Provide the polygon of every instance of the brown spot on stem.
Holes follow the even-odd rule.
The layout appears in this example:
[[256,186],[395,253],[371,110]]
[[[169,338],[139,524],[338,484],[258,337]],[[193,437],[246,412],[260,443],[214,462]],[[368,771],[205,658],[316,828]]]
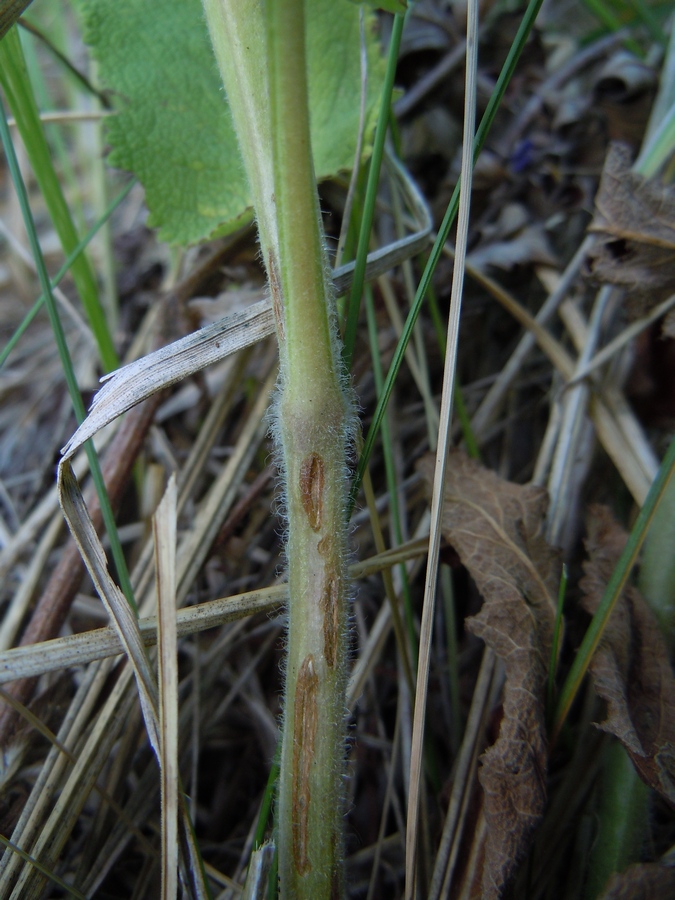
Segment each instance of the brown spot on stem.
[[268,255],[267,265],[271,294],[272,303],[278,338],[280,342],[285,341],[284,313],[283,296],[275,259],[272,254]]
[[325,469],[323,459],[316,453],[312,453],[303,460],[300,470],[299,482],[302,504],[313,532],[318,532],[321,527],[323,507],[323,494],[325,475]]
[[326,570],[326,575],[320,602],[320,606],[323,617],[324,653],[327,665],[331,668],[335,668],[338,652],[338,643],[340,632],[340,583],[338,574],[333,566],[329,564]]
[[292,852],[297,871],[303,876],[313,869],[308,854],[309,832],[309,809],[311,796],[310,783],[310,774],[314,756],[318,714],[317,697],[319,680],[311,653],[304,660],[299,671],[295,690],[292,801]]

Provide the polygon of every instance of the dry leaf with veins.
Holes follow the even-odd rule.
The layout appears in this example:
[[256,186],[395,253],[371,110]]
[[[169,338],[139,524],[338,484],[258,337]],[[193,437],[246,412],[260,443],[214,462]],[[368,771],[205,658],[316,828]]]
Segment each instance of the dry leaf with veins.
[[[518,861],[528,848],[532,832],[543,814],[546,796],[547,748],[544,701],[560,572],[558,553],[546,543],[543,534],[548,498],[545,490],[536,486],[511,484],[458,451],[452,451],[448,462],[442,527],[444,535],[470,573],[485,601],[480,614],[466,621],[469,629],[488,644],[505,665],[503,717],[497,742],[483,754],[479,778],[485,794],[485,816],[488,828],[482,883],[484,898],[499,898],[515,872]],[[429,487],[433,483],[434,457],[430,454],[419,461],[418,468]]]
[[600,900],[660,900],[675,896],[675,868],[657,863],[639,863],[628,867],[624,872],[612,874]]
[[[641,778],[675,808],[675,680],[666,645],[655,617],[636,587],[628,586],[624,590],[611,616],[590,668],[596,692],[607,702],[608,716],[600,727],[618,738],[629,754]],[[589,559],[584,566],[585,576],[580,582],[584,606],[592,615],[596,610],[628,537],[605,507],[595,505],[591,510],[589,533],[586,543]]]
[[596,199],[596,213],[589,229],[599,236],[589,258],[591,272],[595,279],[626,288],[628,316],[632,320],[638,318],[675,292],[675,187],[664,185],[654,179],[649,180],[630,170],[630,153],[624,145],[612,144],[609,149]]

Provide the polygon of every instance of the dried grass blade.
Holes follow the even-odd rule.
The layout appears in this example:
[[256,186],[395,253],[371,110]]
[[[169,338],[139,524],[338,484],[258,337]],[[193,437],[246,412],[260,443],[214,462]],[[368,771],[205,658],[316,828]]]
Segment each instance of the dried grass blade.
[[[32,677],[124,653],[124,648],[115,626],[106,627],[0,652],[0,685],[26,677]],[[184,637],[263,611],[268,612],[282,608],[287,599],[287,587],[283,584],[205,602],[177,611],[177,636]],[[351,578],[366,578],[383,570],[423,555],[427,550],[428,542],[426,538],[411,541],[397,548],[356,563],[350,567]],[[138,625],[142,641],[147,648],[157,643],[157,620],[154,616],[139,619]]]
[[[121,414],[151,395],[174,384],[237,351],[253,345],[274,333],[274,321],[271,301],[268,297],[243,310],[239,310],[220,320],[121,368],[103,378],[104,386],[95,397],[89,414],[62,451],[68,458],[88,439]],[[427,244],[432,230],[432,219],[427,205],[407,171],[389,151],[386,155],[388,168],[401,188],[418,230],[395,242],[368,255],[365,276],[366,280],[371,280],[419,253]],[[334,287],[338,295],[344,293],[352,283],[355,265],[353,261],[333,270]]]
[[[591,399],[589,410],[600,441],[617,468],[638,505],[643,504],[649,488],[650,480],[646,475],[632,447],[622,433],[605,396],[594,394]],[[567,382],[574,376],[575,366],[574,361],[565,348],[510,295],[494,280],[473,269],[467,264],[466,269],[469,274],[486,288],[504,308],[512,314],[533,336],[539,346]]]
[[[26,677],[33,677],[124,653],[124,648],[115,626],[106,627],[0,652],[0,685]],[[282,608],[287,599],[287,587],[283,584],[205,602],[177,611],[177,636],[184,637],[263,611],[269,612]],[[350,567],[351,578],[366,578],[383,570],[423,555],[427,551],[428,539],[417,539],[401,546],[357,563]],[[138,625],[142,641],[146,647],[155,646],[157,639],[157,620],[154,616],[139,619]]]
[[453,273],[439,428],[431,509],[430,535],[419,645],[419,654],[412,737],[406,832],[406,858],[405,899],[411,900],[416,892],[416,865],[418,821],[421,805],[421,772],[432,631],[441,536],[445,481],[454,391],[461,305],[463,292],[473,171],[473,148],[475,125],[478,21],[478,2],[471,0],[467,5],[467,34],[465,100],[459,206],[455,262]]
[[[477,437],[481,440],[484,433],[492,422],[511,385],[522,369],[523,362],[534,347],[537,339],[533,331],[526,330],[497,379],[485,396],[471,421],[472,427]],[[534,319],[537,324],[544,328],[557,310],[572,286],[586,260],[588,251],[593,242],[593,238],[587,237],[573,257]]]
[[666,314],[675,304],[675,293],[661,303],[651,309],[649,313],[633,322],[603,348],[599,351],[584,365],[579,367],[569,383],[570,386],[584,379],[592,372],[609,361],[625,346],[635,337],[644,331],[654,322]]
[[[0,685],[25,677],[31,677],[117,655],[125,651],[117,630],[113,625],[27,646],[16,647],[0,653]],[[215,627],[263,611],[270,611],[283,605],[287,597],[287,589],[285,584],[210,601],[179,610],[177,614],[177,636],[182,637]],[[138,625],[142,642],[147,647],[155,646],[157,639],[157,617],[140,618]]]
[[262,900],[269,895],[268,884],[276,847],[271,843],[265,843],[260,847],[253,851],[243,894],[241,900]]
[[274,332],[273,314],[269,299],[264,299],[242,311],[238,311],[118,370],[105,380],[104,386],[95,397],[89,414],[62,451],[67,459],[89,438],[117,417],[151,395],[174,384],[237,351],[256,343]]
[[[41,826],[31,852],[48,865],[55,865],[93,787],[101,767],[107,759],[123,725],[128,721],[133,696],[129,692],[132,675],[130,666],[124,666],[106,701],[98,718],[77,750],[77,762],[69,773],[48,818]],[[43,896],[46,885],[42,876],[29,867],[24,867],[15,886],[13,897],[34,898]]]
[[47,867],[41,864],[39,860],[33,857],[4,836],[0,834],[0,842],[13,852],[20,856],[24,861],[39,871],[50,880],[63,889],[68,896],[78,898],[78,900],[85,900],[84,895],[74,888],[69,885]]
[[59,466],[58,482],[60,503],[74,539],[78,545],[80,552],[97,591],[118,631],[119,637],[133,667],[142,709],[149,738],[155,752],[159,757],[159,734],[157,716],[157,693],[156,684],[141,638],[137,620],[128,602],[109,574],[103,548],[94,528],[72,468],[65,458]]
[[161,882],[162,900],[175,900],[178,889],[177,865],[178,821],[178,691],[176,601],[176,535],[177,495],[175,475],[172,475],[163,498],[153,518],[153,536],[154,540],[158,605],[159,689],[160,763],[161,773]]
[[[441,839],[434,864],[434,868],[427,900],[437,900],[448,895],[452,881],[474,781],[480,742],[490,707],[488,702],[495,679],[495,653],[489,648],[485,648],[472,699],[463,740],[457,760],[455,774]],[[502,679],[498,679],[500,688]]]

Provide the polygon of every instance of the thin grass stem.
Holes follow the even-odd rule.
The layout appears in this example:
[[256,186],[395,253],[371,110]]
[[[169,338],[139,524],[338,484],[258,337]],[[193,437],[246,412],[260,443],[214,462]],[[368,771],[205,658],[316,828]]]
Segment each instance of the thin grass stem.
[[578,650],[571,668],[560,694],[551,734],[551,742],[554,743],[558,736],[580,687],[608,621],[635,562],[649,529],[651,523],[675,469],[675,439],[673,439],[664,457],[657,476],[653,482],[623,551],[609,581],[597,610]]
[[[0,81],[15,119],[38,183],[65,254],[70,254],[78,244],[78,237],[55,170],[38,111],[26,68],[24,56],[17,30],[12,28],[0,43]],[[119,360],[98,295],[98,289],[93,271],[87,258],[80,253],[72,266],[72,275],[98,346],[102,364],[107,372],[119,367]]]
[[382,98],[371,157],[363,209],[361,219],[355,266],[347,314],[347,321],[344,335],[343,358],[346,370],[350,370],[354,349],[370,239],[375,210],[380,173],[391,107],[391,100],[402,33],[406,16],[395,15],[389,48],[387,67],[382,90]]
[[[68,256],[54,277],[49,281],[52,290],[57,286],[68,272],[76,259],[88,245],[126,197],[136,182],[135,178],[131,179],[126,186],[110,204],[102,215]],[[4,364],[40,310],[46,299],[43,291],[35,302],[3,349],[0,355],[0,369]]]
[[563,562],[556,607],[556,615],[552,642],[547,685],[547,717],[551,716],[554,710],[555,690],[555,681],[557,670],[559,651],[562,636],[564,603],[566,594],[568,576],[567,575],[567,565]]
[[[382,423],[382,439],[385,474],[389,499],[389,508],[396,545],[399,546],[403,543],[396,477],[389,424],[385,416]],[[373,295],[370,286],[366,284],[365,293],[368,330],[375,383],[377,394],[381,392],[384,380],[378,344]],[[399,567],[401,578],[403,604],[409,651],[412,658],[413,673],[417,667],[417,655],[416,636],[408,576],[406,566],[402,563]]]
[[[457,182],[416,292],[415,299],[406,320],[403,334],[398,343],[365,440],[350,493],[350,510],[354,506],[364,471],[373,449],[380,425],[417,319],[437,265],[442,255],[444,246],[456,217],[459,205],[460,182]],[[476,133],[473,146],[473,159],[474,165],[483,146],[542,4],[544,0],[530,0],[516,35]]]
[[406,867],[405,894],[406,900],[411,900],[415,892],[418,830],[421,801],[421,780],[432,630],[434,615],[446,473],[454,392],[461,306],[464,280],[474,159],[474,130],[475,126],[478,23],[478,0],[468,0],[467,14],[466,85],[465,89],[461,179],[455,259],[452,283],[438,440],[431,504],[429,546],[419,644],[419,662],[416,688],[411,753],[406,840]]
[[[44,297],[76,418],[79,424],[85,419],[86,413],[54,297],[29,204],[27,193],[7,124],[4,104],[0,98],[0,134],[12,180],[17,194],[35,263],[42,292]],[[129,575],[97,454],[92,441],[87,441],[85,447],[103,518],[110,542],[111,548],[122,590],[133,610],[138,613]]]

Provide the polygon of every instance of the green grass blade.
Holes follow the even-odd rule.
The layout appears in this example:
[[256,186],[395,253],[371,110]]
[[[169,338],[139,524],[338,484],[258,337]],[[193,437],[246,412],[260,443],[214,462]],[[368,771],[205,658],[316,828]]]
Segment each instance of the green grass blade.
[[[402,335],[397,346],[364,444],[351,490],[349,509],[353,508],[360,486],[362,477],[373,449],[376,437],[401,364],[437,264],[441,257],[444,246],[458,211],[460,186],[458,181],[455,188],[417,290],[414,302],[407,317]],[[539,0],[530,0],[474,139],[474,164],[482,148],[543,1]]]
[[[18,32],[15,28],[10,30],[0,44],[0,81],[28,154],[34,173],[65,254],[70,254],[78,244],[78,237],[56,173],[53,167],[50,150],[47,143],[27,71]],[[103,367],[107,372],[119,367],[119,361],[109,329],[99,299],[96,278],[86,256],[79,254],[72,268],[72,275],[98,346]]]
[[464,727],[462,718],[460,677],[459,646],[457,623],[457,617],[451,568],[443,563],[440,567],[440,576],[439,583],[442,601],[447,653],[447,675],[450,705],[451,727],[449,738],[452,755],[456,756],[460,749]]
[[[121,193],[116,197],[97,221],[69,255],[50,283],[52,289],[58,285],[78,257],[96,235],[100,229],[108,220],[136,183],[136,179],[131,179]],[[26,315],[21,323],[0,354],[0,370],[5,363],[7,359],[39,311],[45,301],[45,296],[43,292]]]
[[40,295],[26,315],[12,336],[8,341],[0,356],[0,369],[4,365],[9,356],[12,352],[39,312],[44,302],[44,296]]
[[262,801],[253,842],[253,850],[259,849],[265,841],[265,836],[276,791],[279,776],[281,752],[281,742],[279,739],[275,752]]
[[665,46],[667,42],[667,36],[660,24],[658,19],[647,4],[642,0],[628,0],[629,5],[634,11],[637,20],[641,22],[655,41]]
[[[624,23],[622,23],[603,0],[584,0],[585,5],[596,17],[609,32],[616,32],[622,29]],[[626,38],[623,45],[639,58],[644,58],[644,52],[638,43],[632,38]]]
[[560,644],[562,635],[563,613],[568,577],[566,564],[563,562],[557,600],[555,624],[552,642],[547,685],[547,717],[552,716],[554,709],[555,687],[555,682]]
[[[61,183],[64,194],[70,198],[70,212],[76,228],[81,231],[84,222],[82,196],[81,198],[73,161],[75,159],[69,151],[65,141],[64,130],[58,123],[43,123],[45,136],[51,149],[55,167],[59,173]],[[44,111],[51,109],[54,105],[36,51],[36,40],[21,28],[18,32],[20,38],[26,67],[36,103],[39,110]]]
[[30,4],[31,0],[4,0],[0,5],[0,41],[8,31],[17,21],[25,9]]
[[625,749],[619,742],[611,742],[605,748],[603,769],[600,779],[598,806],[594,813],[596,832],[593,840],[589,858],[584,900],[594,900],[603,896],[609,879],[613,873],[622,872],[631,864],[639,861],[648,831],[650,799],[648,787],[639,777],[632,762]]
[[675,104],[674,102],[657,128],[641,151],[633,167],[635,171],[647,178],[653,178],[663,166],[671,159],[675,146]]
[[85,74],[80,71],[55,45],[45,33],[37,26],[24,18],[18,23],[24,30],[32,35],[43,43],[60,64],[85,91],[98,98],[104,108],[111,109],[111,104],[104,92],[97,90]]
[[583,639],[560,695],[550,741],[554,742],[566,718],[599,643],[606,625],[630,573],[647,534],[651,523],[675,469],[675,439],[673,439],[668,449],[623,551],[608,583],[599,606]]
[[355,266],[348,308],[347,320],[344,337],[343,356],[346,371],[350,371],[355,342],[369,246],[386,135],[389,121],[392,94],[400,44],[405,20],[405,16],[397,15],[394,19],[382,96],[370,164],[363,211],[361,220]]
[[[4,103],[0,99],[0,134],[12,180],[19,200],[26,230],[35,262],[41,289],[44,296],[66,380],[78,424],[84,420],[86,413],[73,368],[62,325],[59,316],[30,208],[26,188],[19,167],[6,118]],[[93,443],[89,440],[85,446],[92,476],[98,496],[122,590],[133,609],[137,612],[130,580],[98,458]]]
[[[388,421],[384,418],[382,424],[382,439],[386,481],[389,495],[389,508],[392,521],[394,535],[397,545],[403,544],[403,540],[393,451]],[[366,310],[374,377],[377,395],[381,393],[384,383],[384,379],[378,344],[373,293],[369,285],[366,288]],[[400,567],[404,613],[413,673],[417,670],[417,640],[409,581],[405,564],[401,564]]]

